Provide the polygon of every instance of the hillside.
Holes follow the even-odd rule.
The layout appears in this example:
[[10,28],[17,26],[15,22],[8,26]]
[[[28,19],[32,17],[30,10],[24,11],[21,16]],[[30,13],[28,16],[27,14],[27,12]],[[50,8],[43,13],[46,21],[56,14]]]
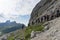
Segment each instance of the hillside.
[[1,23],[0,24],[0,32],[4,33],[3,34],[7,33],[20,29],[24,28],[26,26],[24,24],[16,23],[15,21],[11,22],[10,21],[10,20],[5,21],[7,22]]
[[[35,29],[34,26],[31,27],[31,29],[30,28],[25,29],[24,31],[23,30],[18,30],[19,31],[13,32],[13,35],[10,35],[10,37],[9,38],[10,40],[13,40],[12,37],[14,37],[14,39],[18,40],[17,39],[19,39],[24,36],[25,33],[28,34],[30,32],[30,30],[32,30],[32,31],[35,30],[35,33],[32,33],[36,35],[28,40],[60,40],[60,17],[57,18],[53,20],[46,22],[46,23],[44,23],[44,27],[46,28],[44,29],[45,30],[40,32],[37,30],[37,27],[39,29],[39,27],[41,28],[41,26],[38,27],[38,26],[35,26]],[[18,35],[13,36],[14,34],[18,34]],[[49,28],[48,30],[47,28]],[[27,38],[29,38],[29,36]],[[30,33],[31,34],[32,32]],[[25,39],[22,39],[25,40]],[[33,28],[32,27],[33,27]],[[33,28],[34,28],[34,29]],[[33,29],[33,30],[32,30]],[[23,35],[23,36],[22,35]],[[26,40],[27,40],[27,39]]]
[[[32,36],[31,40],[60,40],[60,0],[41,0],[33,9],[31,15],[31,17],[29,21],[29,26],[33,25],[37,25],[43,23],[42,26],[43,24],[44,28],[43,31],[39,31],[38,33],[38,31],[34,31],[34,29],[31,33],[31,37]],[[35,27],[35,29],[36,29],[36,28]]]
[[60,17],[58,18],[57,18],[48,22],[50,23],[44,27],[49,26],[49,30],[45,30],[45,31],[35,35],[37,36],[31,39],[32,40],[60,40]]
[[[60,0],[41,0],[33,9],[31,14],[31,17],[30,17],[29,23],[27,27],[21,30],[16,31],[8,34],[11,34],[7,37],[8,40],[60,40]],[[17,33],[15,34],[15,33]],[[17,34],[17,35],[16,35]]]

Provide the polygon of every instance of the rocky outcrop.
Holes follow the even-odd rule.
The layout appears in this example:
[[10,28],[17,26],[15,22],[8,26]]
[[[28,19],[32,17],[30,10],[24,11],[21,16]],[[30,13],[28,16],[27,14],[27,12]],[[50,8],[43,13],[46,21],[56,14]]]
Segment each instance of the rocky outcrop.
[[[31,14],[31,17],[28,25],[30,26],[33,25],[38,25],[36,24],[44,23],[43,26],[44,24],[44,29],[43,30],[45,31],[41,32],[35,32],[30,35],[32,36],[31,40],[60,40],[60,0],[41,0],[34,8]],[[34,34],[35,34],[35,35],[34,36]]]
[[32,31],[31,34],[31,38],[37,37],[36,36],[36,35],[34,31]]
[[31,17],[29,22],[29,26],[32,25],[38,24],[44,22],[52,20],[60,16],[60,0],[41,0],[34,8],[31,14]]
[[47,30],[38,34],[35,35],[38,35],[30,40],[60,40],[60,17],[57,18],[51,21],[50,20],[48,25],[44,25],[47,26],[51,27],[48,29],[50,30]]

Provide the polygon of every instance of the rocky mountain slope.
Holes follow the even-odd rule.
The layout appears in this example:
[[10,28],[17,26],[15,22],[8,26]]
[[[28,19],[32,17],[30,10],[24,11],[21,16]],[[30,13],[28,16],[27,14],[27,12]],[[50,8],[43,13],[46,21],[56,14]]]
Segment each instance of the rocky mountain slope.
[[60,16],[60,0],[41,0],[34,8],[32,11],[31,16],[29,23],[29,26],[37,24],[48,21],[52,20]]
[[[22,33],[21,33],[23,35],[22,38],[20,37],[21,35],[20,35],[20,32],[18,31],[18,35],[17,36],[12,36],[11,34],[8,38],[9,40],[15,40],[16,39],[17,40],[18,39],[19,40],[21,39],[21,40],[30,40],[31,39],[31,40],[60,40],[60,0],[42,0],[34,7],[34,9],[32,10],[31,17],[29,21],[28,27],[25,28],[24,31],[22,31]],[[16,39],[16,38],[18,38]],[[15,32],[14,32],[15,33]],[[17,33],[17,32],[16,33]],[[22,33],[23,33],[23,34]]]
[[49,26],[50,27],[49,30],[45,30],[45,31],[35,35],[37,36],[31,39],[32,40],[60,40],[60,17],[58,18],[57,18],[48,22],[49,24],[45,26]]
[[[40,24],[43,23],[44,26],[44,31],[43,32],[42,31],[38,33],[37,32],[34,33],[34,32],[31,32],[31,34],[33,34],[31,35],[32,37],[31,40],[60,40],[60,0],[42,0],[34,8],[31,14],[31,18],[30,17],[29,26],[31,26],[31,25],[37,25],[37,24]],[[32,35],[33,35],[33,36]]]

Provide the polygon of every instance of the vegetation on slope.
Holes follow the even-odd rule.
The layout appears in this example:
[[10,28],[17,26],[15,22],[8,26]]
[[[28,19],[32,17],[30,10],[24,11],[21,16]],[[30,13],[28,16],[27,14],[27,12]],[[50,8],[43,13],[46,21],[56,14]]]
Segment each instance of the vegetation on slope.
[[29,40],[31,35],[31,32],[34,31],[43,31],[44,27],[41,23],[41,25],[39,24],[37,25],[33,25],[26,28],[25,33],[25,40]]
[[[39,25],[34,25],[24,28],[26,29],[19,30],[21,31],[16,34],[17,35],[16,38],[13,37],[15,36],[11,35],[9,38],[8,36],[8,40],[12,40],[16,39],[18,37],[21,39],[19,40],[23,39],[26,40],[30,40],[31,32],[34,31],[43,31],[44,27],[42,24],[37,24]],[[23,35],[23,36],[22,37],[22,35]]]

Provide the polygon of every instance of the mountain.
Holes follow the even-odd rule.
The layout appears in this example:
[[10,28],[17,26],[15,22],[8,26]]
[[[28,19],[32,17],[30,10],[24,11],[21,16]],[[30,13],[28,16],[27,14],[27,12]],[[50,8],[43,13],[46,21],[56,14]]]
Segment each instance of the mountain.
[[16,30],[24,28],[26,26],[24,24],[16,23],[15,21],[11,22],[9,21],[11,20],[8,20],[4,23],[0,23],[0,32],[4,33],[8,33]]
[[[44,22],[54,19],[55,16],[55,18],[58,17],[59,14],[56,13],[59,13],[60,10],[59,9],[60,0],[41,0],[34,8],[32,11],[29,23],[29,26],[42,23],[43,22]],[[56,4],[55,5],[55,3],[56,3]]]
[[[31,32],[31,34],[30,34],[31,36],[30,36],[31,40],[60,40],[60,0],[42,0],[34,7],[34,9],[32,10],[32,13],[31,13],[31,18],[30,17],[29,26],[31,26],[31,25],[35,25],[35,26],[38,24],[39,24],[39,25],[42,24],[44,28],[43,31],[34,31],[34,30]],[[29,39],[26,39],[29,40]],[[35,28],[36,29],[36,27]],[[27,37],[28,38],[28,37]]]
[[[31,16],[29,22],[28,27],[25,28],[24,31],[19,32],[19,31],[12,33],[16,35],[12,36],[14,35],[11,35],[7,38],[10,40],[14,40],[12,39],[17,40],[21,40],[19,39],[24,40],[60,40],[60,0],[41,0],[34,8],[32,11]],[[21,37],[19,36],[24,35]],[[18,33],[17,34],[17,32],[18,32]],[[21,33],[21,34],[20,35],[20,33]]]

